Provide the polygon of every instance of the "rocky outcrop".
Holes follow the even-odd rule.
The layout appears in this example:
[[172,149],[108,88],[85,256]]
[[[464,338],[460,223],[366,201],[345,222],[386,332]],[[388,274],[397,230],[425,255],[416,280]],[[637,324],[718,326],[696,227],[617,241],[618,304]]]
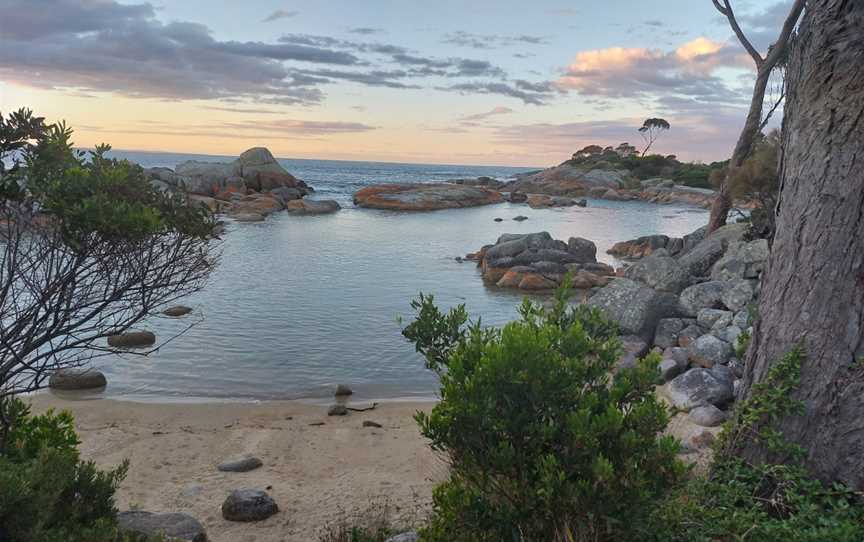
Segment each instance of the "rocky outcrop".
[[690,285],[691,279],[687,270],[680,265],[678,261],[670,256],[664,252],[657,252],[626,268],[623,277],[641,282],[659,291],[668,292],[677,294]]
[[421,184],[386,184],[369,186],[357,192],[354,196],[354,204],[361,207],[401,211],[426,211],[453,208],[471,207],[501,203],[504,199],[499,192],[482,187],[468,186],[449,183],[437,183]]
[[592,189],[601,188],[605,190],[612,189],[616,190],[622,187],[630,180],[629,173],[625,171],[598,169],[585,170],[585,168],[564,163],[564,164],[531,174],[521,176],[515,181],[507,185],[507,189],[528,194],[543,194],[555,196],[582,197],[587,196]]
[[558,207],[568,207],[577,206],[584,207],[588,204],[585,199],[579,200],[570,197],[552,196],[542,194],[532,194],[527,197],[527,204],[532,208],[536,209]]
[[548,232],[527,234],[506,234],[499,237],[495,244],[484,247],[477,253],[468,257],[477,261],[486,282],[504,288],[516,288],[524,290],[549,290],[559,287],[566,273],[571,272],[573,276],[573,287],[578,288],[588,288],[606,284],[615,271],[611,267],[596,261],[596,246],[589,240],[574,237],[567,242],[553,239]]
[[133,510],[118,513],[117,518],[118,527],[121,532],[147,538],[153,537],[154,539],[163,537],[168,540],[190,542],[208,542],[207,534],[202,524],[192,516],[182,513],[165,513],[159,514],[143,511]]
[[266,148],[256,147],[243,152],[238,159],[229,163],[194,161],[187,161],[177,165],[174,170],[162,167],[144,169],[145,174],[157,188],[228,200],[235,194],[245,195],[250,192],[260,192],[288,188],[295,189],[300,196],[307,194],[311,189],[303,182],[286,171]]

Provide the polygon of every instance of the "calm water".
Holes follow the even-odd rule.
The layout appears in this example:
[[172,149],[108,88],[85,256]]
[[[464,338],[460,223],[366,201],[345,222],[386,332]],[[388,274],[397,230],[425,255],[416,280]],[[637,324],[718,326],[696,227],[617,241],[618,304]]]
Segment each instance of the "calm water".
[[[436,382],[410,344],[401,337],[399,318],[411,318],[409,301],[420,292],[432,293],[443,306],[466,303],[471,314],[493,325],[514,319],[521,295],[486,287],[473,263],[458,264],[453,259],[494,241],[500,234],[548,231],[556,238],[582,236],[596,241],[600,259],[615,263],[605,252],[614,242],[653,233],[681,236],[706,223],[706,212],[694,208],[589,200],[589,207],[542,211],[511,204],[425,213],[400,213],[353,208],[350,195],[364,185],[383,182],[423,181],[483,175],[506,178],[523,169],[509,168],[392,164],[301,160],[281,160],[287,169],[317,189],[316,198],[338,199],[345,209],[331,216],[297,217],[280,213],[259,224],[229,224],[221,248],[223,260],[204,291],[186,301],[196,312],[182,321],[155,317],[140,327],[154,330],[163,341],[192,321],[199,324],[149,357],[132,356],[101,360],[98,364],[108,377],[107,396],[149,400],[327,398],[337,382],[351,385],[358,400],[377,398],[428,398],[434,396]],[[120,153],[147,166],[175,164],[192,156],[142,153]],[[509,220],[520,213],[530,218],[521,224]]]

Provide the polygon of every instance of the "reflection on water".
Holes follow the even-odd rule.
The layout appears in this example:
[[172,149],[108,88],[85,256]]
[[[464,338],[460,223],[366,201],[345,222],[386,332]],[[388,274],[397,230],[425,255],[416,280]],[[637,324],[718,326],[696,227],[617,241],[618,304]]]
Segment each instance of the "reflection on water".
[[[259,224],[230,224],[222,246],[222,262],[205,290],[183,303],[194,307],[199,324],[149,357],[131,356],[98,361],[109,380],[107,396],[164,400],[198,398],[269,399],[328,397],[337,382],[351,385],[359,398],[419,398],[433,395],[436,382],[412,347],[401,336],[398,318],[411,318],[409,301],[420,292],[432,293],[443,306],[466,303],[471,314],[490,324],[501,324],[515,317],[520,295],[484,286],[474,263],[457,263],[453,259],[494,241],[500,234],[548,231],[557,238],[580,236],[597,242],[599,259],[614,262],[605,252],[614,242],[648,234],[681,236],[706,223],[705,211],[635,202],[590,201],[587,208],[537,210],[506,204],[489,207],[409,214],[351,208],[347,208],[330,216],[300,217],[278,214]],[[159,318],[145,323],[163,340],[180,331],[190,321]],[[520,213],[530,218],[520,223],[509,220]]]

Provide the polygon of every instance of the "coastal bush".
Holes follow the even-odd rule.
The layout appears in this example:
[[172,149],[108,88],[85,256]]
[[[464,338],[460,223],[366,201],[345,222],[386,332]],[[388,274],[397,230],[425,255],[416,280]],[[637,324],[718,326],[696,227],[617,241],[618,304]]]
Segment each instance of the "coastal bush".
[[622,351],[615,326],[587,307],[567,307],[567,278],[556,294],[554,305],[548,309],[525,300],[519,310],[521,318],[499,329],[482,327],[480,322],[469,322],[463,305],[442,314],[428,295],[413,304],[419,315],[403,332],[441,378],[440,401],[429,414],[417,413],[416,420],[434,450],[447,454],[451,462],[451,477],[434,490],[432,515],[420,538],[432,541],[518,541],[623,540],[653,501],[678,482],[685,470],[676,458],[678,444],[670,437],[658,436],[668,422],[667,409],[652,394],[659,360],[654,354],[633,368],[610,374]]
[[99,471],[94,463],[80,460],[77,447],[79,443],[72,417],[68,412],[57,413],[50,411],[43,415],[32,415],[28,407],[15,398],[7,402],[8,433],[0,452],[0,541],[29,542],[115,542],[121,539],[116,526],[116,512],[113,495],[128,470],[126,462],[113,470]]
[[0,422],[0,442],[8,430],[4,412],[10,399],[18,394],[34,391],[47,384],[49,375],[61,369],[79,367],[105,352],[105,338],[125,331],[155,312],[202,288],[217,260],[211,251],[215,220],[207,208],[190,203],[184,196],[162,192],[150,184],[139,165],[106,157],[110,147],[102,144],[89,153],[75,149],[71,139],[72,131],[62,123],[48,125],[24,108],[0,122],[0,160],[11,161],[10,167],[0,168],[0,292]]
[[[748,540],[763,542],[859,542],[864,539],[864,496],[838,484],[826,485],[810,476],[802,465],[805,450],[786,441],[772,426],[781,417],[801,412],[803,405],[789,396],[800,380],[800,367],[804,358],[803,351],[797,347],[771,368],[764,381],[755,385],[751,396],[739,406],[735,417],[725,426],[716,446],[714,463],[708,475],[695,478],[658,506],[639,540],[658,542],[728,542]],[[755,439],[765,444],[773,460],[758,464],[749,463],[734,453],[748,439]]]
[[339,520],[324,527],[318,534],[317,542],[385,542],[398,532],[394,527],[391,515],[392,509],[388,501],[375,501],[365,509],[354,514],[344,514]]

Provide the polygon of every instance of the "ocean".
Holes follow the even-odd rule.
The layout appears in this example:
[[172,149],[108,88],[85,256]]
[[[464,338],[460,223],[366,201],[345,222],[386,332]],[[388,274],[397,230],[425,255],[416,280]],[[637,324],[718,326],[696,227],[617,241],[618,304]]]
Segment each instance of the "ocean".
[[[314,199],[336,199],[344,208],[336,214],[320,216],[271,215],[264,223],[230,223],[218,247],[222,259],[205,289],[183,303],[195,309],[187,319],[152,318],[138,327],[154,331],[162,341],[175,335],[193,321],[195,325],[148,357],[120,356],[98,359],[97,366],[106,373],[109,383],[104,396],[143,401],[188,401],[294,399],[326,401],[337,383],[353,387],[355,400],[434,399],[438,381],[399,331],[412,316],[409,302],[421,292],[432,295],[444,308],[464,302],[470,314],[487,325],[500,325],[516,317],[522,294],[485,285],[474,263],[459,263],[454,259],[495,241],[500,234],[549,231],[555,238],[584,237],[597,243],[599,260],[618,264],[606,251],[615,242],[649,234],[684,235],[707,223],[707,212],[693,207],[589,199],[587,208],[534,209],[508,203],[476,208],[409,213],[354,208],[351,194],[365,185],[389,182],[420,182],[484,176],[506,179],[529,168],[279,159],[286,169],[315,188]],[[149,166],[173,166],[185,160],[230,161],[233,157],[116,151],[114,155]],[[528,217],[523,223],[511,220],[519,213]]]

